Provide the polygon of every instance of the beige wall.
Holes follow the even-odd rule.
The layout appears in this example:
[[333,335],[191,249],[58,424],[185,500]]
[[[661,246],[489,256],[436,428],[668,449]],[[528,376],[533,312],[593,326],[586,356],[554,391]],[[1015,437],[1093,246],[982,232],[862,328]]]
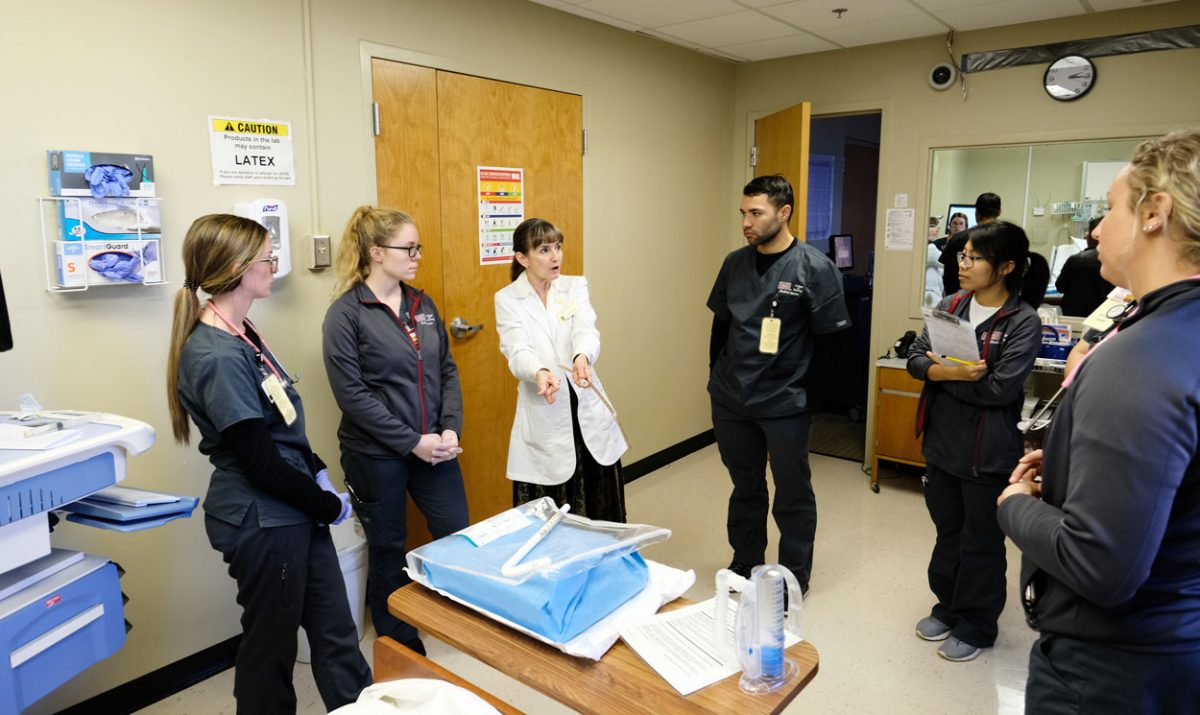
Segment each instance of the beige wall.
[[[370,89],[362,74],[364,40],[375,53],[475,74],[582,93],[590,142],[584,173],[586,261],[605,345],[601,364],[632,441],[628,463],[709,429],[705,385],[708,321],[699,314],[724,246],[716,237],[732,187],[724,160],[731,124],[733,68],[724,62],[519,0],[312,0],[313,123],[309,119],[305,65],[305,3],[300,0],[152,4],[122,0],[101,4],[71,0],[22,7],[17,21],[0,25],[0,58],[5,68],[0,191],[10,223],[1,264],[17,348],[0,356],[0,409],[14,409],[19,393],[32,390],[47,407],[111,411],[147,421],[158,430],[158,445],[130,462],[130,484],[203,495],[210,467],[195,448],[172,444],[163,396],[166,342],[174,291],[182,280],[179,246],[190,220],[204,213],[230,210],[235,201],[270,195],[288,202],[297,262],[300,237],[318,231],[338,235],[353,206],[374,200],[373,145],[366,118]],[[46,194],[45,150],[54,148],[153,153],[165,225],[164,249],[170,286],[94,289],[79,295],[51,295],[44,288],[35,197]],[[236,635],[240,631],[232,581],[205,538],[200,511],[192,519],[140,534],[118,535],[68,524],[56,530],[55,544],[111,556],[127,568],[128,619],[135,625],[124,648],[38,704],[33,712],[51,712]],[[300,269],[277,283],[274,297],[254,307],[253,316],[291,371],[301,372],[310,439],[331,464],[337,463],[336,412],[321,364],[319,330],[333,276]],[[205,122],[209,113],[293,121],[298,182],[294,187],[213,187]],[[316,171],[309,143],[315,133]],[[508,430],[508,424],[470,427]]]
[[[882,110],[882,118],[871,355],[881,355],[906,329],[918,329],[925,251],[883,251],[884,214],[896,194],[907,194],[909,207],[917,207],[916,244],[922,246],[928,199],[929,155],[933,147],[1160,134],[1174,127],[1200,125],[1200,94],[1179,89],[1200,82],[1200,50],[1192,49],[1096,58],[1098,80],[1092,92],[1079,101],[1064,103],[1048,99],[1041,86],[1045,66],[1038,64],[967,75],[968,98],[964,101],[958,87],[942,92],[932,90],[926,80],[928,69],[947,58],[943,36],[754,63],[738,66],[729,170],[739,180],[750,175],[746,159],[754,118],[801,101],[811,101],[814,115]],[[1014,48],[1200,23],[1200,2],[1178,3],[957,34],[954,53]],[[728,246],[735,246],[736,221],[732,214],[727,224]]]
[[[318,231],[337,235],[352,207],[375,197],[363,62],[372,53],[500,79],[580,92],[591,149],[585,161],[586,262],[604,335],[606,378],[633,441],[630,462],[709,428],[705,383],[708,313],[701,308],[722,253],[740,243],[736,220],[737,190],[747,177],[748,118],[808,99],[817,114],[882,109],[879,226],[894,193],[908,193],[910,206],[926,206],[927,159],[931,146],[1152,132],[1200,121],[1200,96],[1177,91],[1182,77],[1196,76],[1196,50],[1098,59],[1099,85],[1086,99],[1069,106],[1047,100],[1039,86],[1043,67],[1035,66],[972,75],[970,100],[928,89],[924,72],[945,57],[941,37],[734,67],[672,46],[517,0],[301,0],[151,4],[122,0],[102,4],[68,1],[25,5],[0,26],[0,57],[5,67],[0,190],[10,222],[2,269],[18,348],[0,356],[0,406],[14,406],[19,392],[34,391],[46,406],[118,412],[150,422],[160,433],[159,445],[131,463],[130,481],[141,486],[202,494],[209,469],[194,447],[176,447],[170,440],[162,389],[171,298],[181,279],[178,245],[190,220],[203,213],[228,210],[235,201],[268,195],[289,203],[293,239]],[[165,226],[168,287],[96,289],[83,295],[51,295],[44,290],[34,197],[45,194],[44,150],[51,148],[149,152],[155,155]],[[112,556],[127,568],[128,616],[135,626],[124,649],[43,701],[34,712],[51,712],[239,633],[232,583],[206,541],[200,515],[144,534],[112,535],[67,524],[55,534],[56,543]],[[253,314],[291,370],[300,371],[313,445],[328,457],[336,455],[336,411],[320,365],[318,330],[332,276],[298,269]],[[204,122],[209,112],[294,122],[298,184],[285,188],[213,187]],[[958,51],[1011,47],[1200,22],[1196,3],[1177,5],[960,35]],[[873,351],[910,326],[918,297],[919,255],[878,253]],[[306,15],[311,18],[311,85],[306,74]]]

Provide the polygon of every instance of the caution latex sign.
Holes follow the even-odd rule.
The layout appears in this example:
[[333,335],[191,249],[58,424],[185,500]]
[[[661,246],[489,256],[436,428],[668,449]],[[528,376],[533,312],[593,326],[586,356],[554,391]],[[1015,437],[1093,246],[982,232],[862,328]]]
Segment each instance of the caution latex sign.
[[291,123],[266,119],[252,119],[209,115],[209,123],[214,185],[295,185],[294,159]]

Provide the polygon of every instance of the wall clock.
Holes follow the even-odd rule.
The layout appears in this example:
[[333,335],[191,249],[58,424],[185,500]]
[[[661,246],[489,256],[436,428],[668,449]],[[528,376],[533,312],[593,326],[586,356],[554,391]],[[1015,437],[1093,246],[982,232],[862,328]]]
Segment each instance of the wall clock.
[[1050,64],[1044,75],[1044,89],[1051,98],[1061,101],[1069,101],[1081,98],[1094,86],[1096,78],[1095,66],[1088,58],[1078,55],[1067,55],[1056,60]]

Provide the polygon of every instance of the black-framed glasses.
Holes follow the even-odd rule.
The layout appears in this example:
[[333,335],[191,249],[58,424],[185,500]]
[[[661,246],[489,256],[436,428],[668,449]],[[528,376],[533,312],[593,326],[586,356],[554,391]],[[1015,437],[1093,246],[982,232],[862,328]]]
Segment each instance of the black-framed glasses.
[[959,252],[956,254],[958,264],[965,268],[969,269],[973,267],[974,263],[979,260],[988,261],[986,257],[968,254],[964,252]]
[[256,260],[255,263],[270,263],[272,274],[277,273],[279,264],[279,258],[277,255],[273,255],[268,258],[260,259]]
[[398,250],[405,250],[410,258],[415,258],[422,253],[423,246],[419,243],[406,246],[401,246],[379,245],[380,248]]

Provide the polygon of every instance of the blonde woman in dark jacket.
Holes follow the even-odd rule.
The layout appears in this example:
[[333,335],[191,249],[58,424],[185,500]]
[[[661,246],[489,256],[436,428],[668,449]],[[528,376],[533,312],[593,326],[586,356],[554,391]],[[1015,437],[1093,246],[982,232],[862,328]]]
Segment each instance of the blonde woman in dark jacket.
[[336,295],[323,324],[324,365],[336,400],[343,414],[338,429],[344,473],[368,542],[368,602],[376,631],[424,655],[416,629],[392,615],[386,606],[389,594],[410,582],[403,570],[406,556],[408,495],[422,512],[435,539],[467,527],[468,513],[462,474],[456,457],[462,424],[462,396],[456,365],[450,354],[445,327],[429,295],[405,282],[414,280],[422,252],[414,219],[397,210],[362,206],[351,216],[338,250]]

